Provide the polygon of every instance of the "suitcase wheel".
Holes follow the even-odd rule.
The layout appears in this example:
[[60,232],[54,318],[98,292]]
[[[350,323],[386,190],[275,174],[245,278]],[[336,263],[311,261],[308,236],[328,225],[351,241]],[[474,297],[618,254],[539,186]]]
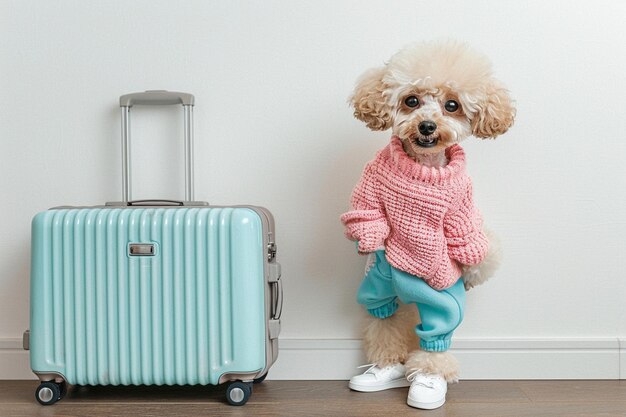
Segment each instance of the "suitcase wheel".
[[66,392],[65,383],[59,384],[51,381],[47,381],[41,383],[37,389],[36,388],[35,396],[38,402],[43,405],[51,405],[62,399]]
[[226,397],[229,404],[236,406],[240,406],[245,404],[248,400],[252,392],[252,384],[253,383],[249,382],[236,381],[229,384],[226,393]]

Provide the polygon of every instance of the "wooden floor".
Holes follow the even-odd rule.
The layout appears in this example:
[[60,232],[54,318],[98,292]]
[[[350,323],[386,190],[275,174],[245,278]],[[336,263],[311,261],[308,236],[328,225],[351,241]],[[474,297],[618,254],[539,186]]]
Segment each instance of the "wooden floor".
[[412,409],[406,405],[407,387],[374,393],[359,393],[348,390],[346,381],[269,381],[256,385],[248,403],[240,407],[229,406],[225,400],[224,387],[71,387],[65,399],[52,406],[41,406],[35,401],[34,392],[39,383],[35,381],[0,381],[0,417],[62,416],[66,417],[135,416],[145,417],[192,416],[373,416],[390,417],[405,416],[453,417],[462,416],[483,417],[530,416],[534,417],[551,416],[626,416],[626,381],[466,381],[450,386],[447,403],[440,409],[429,411]]

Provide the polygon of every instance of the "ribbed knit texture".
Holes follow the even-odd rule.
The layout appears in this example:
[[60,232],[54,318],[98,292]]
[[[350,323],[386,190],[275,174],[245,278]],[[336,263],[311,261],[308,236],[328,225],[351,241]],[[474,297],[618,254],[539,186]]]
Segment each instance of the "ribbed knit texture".
[[382,319],[387,318],[391,316],[396,312],[399,307],[398,303],[396,301],[392,301],[380,307],[375,308],[366,310],[370,314],[377,318]]
[[453,145],[446,150],[447,166],[439,168],[421,166],[404,152],[400,139],[394,136],[388,146],[379,151],[375,159],[367,164],[360,180],[353,192],[351,202],[353,210],[342,215],[341,220],[346,227],[346,237],[359,242],[359,253],[370,253],[384,246],[389,263],[396,268],[422,278],[432,287],[440,290],[452,286],[461,275],[460,264],[472,265],[480,263],[488,252],[488,242],[482,231],[482,218],[473,204],[471,181],[465,171],[465,153],[459,145]]
[[451,342],[451,336],[443,339],[441,339],[428,341],[420,340],[420,349],[424,351],[438,352],[442,352],[446,351],[450,348]]

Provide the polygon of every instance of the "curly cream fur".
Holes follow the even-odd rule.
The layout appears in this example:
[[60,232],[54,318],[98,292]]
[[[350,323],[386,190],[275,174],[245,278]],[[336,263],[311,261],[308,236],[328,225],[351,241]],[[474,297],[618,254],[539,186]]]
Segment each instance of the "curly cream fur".
[[350,100],[351,103],[354,108],[354,116],[365,123],[371,130],[386,130],[391,127],[391,106],[388,105],[383,93],[386,87],[381,80],[386,71],[385,67],[371,69],[363,74],[357,82],[354,93]]
[[503,87],[499,81],[492,79],[490,83],[486,85],[484,93],[479,97],[477,105],[479,110],[471,123],[474,136],[481,138],[494,138],[506,132],[513,124],[516,112],[507,90]]
[[[420,110],[416,109],[409,115],[402,112],[402,102],[408,94],[415,94],[440,106],[450,97],[459,101],[462,111],[452,116],[439,108],[436,115],[430,111],[428,117],[436,119],[441,131],[449,131],[438,147],[424,151],[424,153],[442,152],[444,148],[459,142],[471,134],[479,138],[494,138],[504,133],[512,126],[515,116],[515,108],[507,90],[492,74],[491,64],[486,57],[470,48],[467,44],[453,41],[427,42],[412,44],[395,54],[385,66],[368,70],[359,78],[350,101],[356,118],[364,122],[371,130],[386,130],[390,128],[405,141],[415,139],[416,133],[406,123],[416,126],[426,115],[419,116]],[[467,122],[467,130],[462,122]]]
[[431,352],[418,350],[411,353],[405,365],[407,377],[414,372],[418,372],[426,374],[435,374],[440,375],[449,383],[458,382],[459,374],[459,364],[456,358],[448,352]]
[[419,346],[419,340],[414,331],[415,326],[419,323],[419,317],[416,309],[414,305],[407,305],[401,304],[397,312],[391,317],[384,319],[375,318],[370,316],[364,330],[363,340],[365,353],[367,358],[370,363],[374,363],[381,367],[396,363],[403,363],[406,361],[408,354]]

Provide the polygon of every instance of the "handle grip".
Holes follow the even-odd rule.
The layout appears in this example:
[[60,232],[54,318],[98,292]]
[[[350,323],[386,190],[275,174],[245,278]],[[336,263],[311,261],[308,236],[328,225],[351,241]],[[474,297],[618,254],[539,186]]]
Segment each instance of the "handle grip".
[[280,319],[282,313],[283,301],[283,293],[281,277],[281,265],[277,262],[272,262],[268,264],[269,274],[269,282],[271,290],[271,318],[276,320]]
[[122,202],[128,202],[132,200],[131,195],[130,122],[130,110],[133,105],[161,105],[182,104],[184,117],[184,144],[185,166],[185,201],[194,201],[193,135],[193,108],[195,99],[193,95],[189,93],[173,92],[162,90],[151,90],[141,93],[133,93],[120,96],[120,102],[122,122]]
[[275,291],[276,295],[274,299],[274,303],[272,307],[272,319],[277,320],[281,318],[283,305],[283,295],[282,282],[279,278],[279,280],[272,284],[273,291]]
[[195,99],[192,94],[179,92],[172,92],[164,90],[147,90],[149,91],[126,94],[120,97],[120,107],[131,107],[134,105],[172,105],[181,104],[184,106],[193,106],[195,103]]
[[127,204],[129,206],[183,206],[184,202],[179,200],[159,199],[147,199],[145,200],[136,200],[128,201]]

